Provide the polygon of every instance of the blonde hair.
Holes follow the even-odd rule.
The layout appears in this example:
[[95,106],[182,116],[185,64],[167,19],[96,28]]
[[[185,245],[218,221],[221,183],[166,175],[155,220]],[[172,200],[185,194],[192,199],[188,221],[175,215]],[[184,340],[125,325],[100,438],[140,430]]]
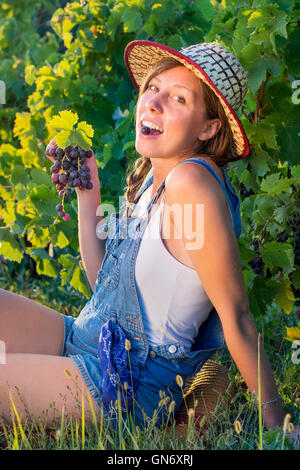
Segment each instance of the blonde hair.
[[[229,162],[239,159],[232,133],[229,123],[223,108],[216,94],[203,81],[199,79],[202,86],[204,100],[206,109],[207,119],[212,119],[219,118],[222,124],[218,132],[210,139],[203,141],[199,141],[199,146],[195,152],[191,152],[191,156],[204,155],[209,156],[220,168]],[[126,179],[125,197],[128,202],[133,202],[138,189],[151,167],[151,160],[147,157],[141,156],[135,160],[133,169],[131,169]],[[138,101],[146,90],[152,78],[166,70],[179,66],[183,66],[180,62],[171,57],[165,58],[155,64],[146,77],[139,91]]]

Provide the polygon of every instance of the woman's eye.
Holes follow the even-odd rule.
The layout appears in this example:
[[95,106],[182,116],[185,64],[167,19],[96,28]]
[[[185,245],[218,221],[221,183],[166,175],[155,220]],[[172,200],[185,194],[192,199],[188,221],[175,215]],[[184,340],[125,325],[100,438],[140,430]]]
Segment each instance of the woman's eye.
[[177,102],[182,103],[184,104],[185,102],[185,98],[181,96],[177,95],[175,95],[174,98]]
[[158,90],[157,86],[153,85],[155,84],[150,84],[149,87],[149,89],[153,91],[157,91]]

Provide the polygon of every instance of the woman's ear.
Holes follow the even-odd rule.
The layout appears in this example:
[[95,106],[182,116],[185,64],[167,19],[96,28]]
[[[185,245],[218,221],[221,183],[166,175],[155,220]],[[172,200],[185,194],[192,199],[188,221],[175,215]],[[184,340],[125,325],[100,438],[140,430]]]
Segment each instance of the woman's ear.
[[198,136],[198,139],[201,141],[208,140],[214,137],[220,129],[222,126],[221,120],[217,118],[215,119],[207,120],[205,124],[203,129],[201,131]]

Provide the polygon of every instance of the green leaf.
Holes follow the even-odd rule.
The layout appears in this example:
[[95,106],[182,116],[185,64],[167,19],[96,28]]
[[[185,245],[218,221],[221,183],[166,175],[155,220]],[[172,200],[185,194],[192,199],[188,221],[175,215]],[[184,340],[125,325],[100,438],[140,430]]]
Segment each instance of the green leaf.
[[286,219],[286,209],[283,207],[277,207],[274,211],[274,216],[276,221],[278,221],[281,225]]
[[49,186],[52,184],[51,180],[50,175],[45,172],[44,170],[36,168],[35,168],[30,171],[33,182],[37,184],[38,185],[44,184]]
[[136,31],[138,31],[142,28],[143,24],[141,13],[136,9],[130,8],[125,9],[125,13],[122,17],[122,19],[124,23],[124,32],[129,33]]
[[251,157],[251,165],[257,175],[262,177],[268,172],[269,168],[269,166],[267,162],[264,157],[264,155],[261,150],[262,149],[255,149],[254,153]]
[[293,285],[294,285],[296,289],[300,289],[300,270],[299,266],[298,269],[296,266],[296,271],[293,272],[291,276],[291,281]]
[[26,183],[27,179],[27,174],[26,170],[23,166],[17,165],[15,165],[11,173],[11,181],[13,184],[22,183]]
[[291,169],[291,175],[297,179],[299,183],[300,181],[300,165],[296,165],[298,166],[293,166]]
[[35,70],[35,66],[33,65],[27,65],[25,68],[25,79],[26,83],[28,83],[31,87],[34,83],[36,78]]
[[276,294],[275,301],[278,306],[288,314],[292,311],[295,298],[290,288],[290,281],[286,279],[280,279],[279,284],[277,295]]
[[279,243],[275,241],[265,243],[263,248],[261,248],[260,253],[263,261],[265,265],[271,269],[275,266],[279,266],[285,268],[292,268],[294,265],[294,251],[292,246],[286,243]]
[[32,219],[29,217],[18,214],[16,214],[16,219],[14,224],[11,230],[11,233],[14,234],[21,236],[23,236],[26,226],[30,223]]
[[53,259],[44,248],[29,248],[27,251],[30,256],[43,259],[53,260]]
[[264,315],[267,309],[267,305],[271,303],[273,299],[273,292],[269,288],[264,280],[256,276],[253,281],[253,287],[248,293],[250,309],[254,316]]
[[294,181],[290,178],[286,178],[282,177],[280,173],[276,173],[269,175],[264,179],[263,180],[261,184],[261,191],[265,192],[271,195],[272,196],[279,194],[289,188],[293,182]]
[[38,274],[42,275],[46,275],[50,277],[58,277],[57,263],[55,261],[47,259],[37,259],[36,266],[36,270]]
[[85,276],[82,270],[81,270],[77,265],[74,270],[73,275],[70,281],[70,284],[76,289],[88,298],[90,298],[91,294],[91,292],[86,280]]
[[69,144],[72,131],[65,131],[63,130],[56,135],[56,144],[61,148],[66,148]]
[[105,166],[108,162],[109,162],[112,157],[112,144],[108,143],[106,144],[104,144],[103,153],[103,160]]
[[23,253],[19,243],[18,243],[14,237],[10,232],[8,228],[0,228],[0,255],[2,255],[7,259],[11,261],[15,261],[19,263],[22,261],[23,257]]
[[69,240],[66,236],[63,231],[59,231],[59,233],[54,235],[52,239],[52,243],[62,249],[69,245]]
[[70,141],[70,145],[74,147],[78,145],[80,147],[84,150],[86,151],[90,149],[92,147],[92,143],[91,139],[87,137],[85,133],[80,131],[81,130],[73,130],[71,133],[69,141]]
[[70,254],[64,254],[60,256],[58,260],[66,269],[75,265],[79,266],[79,260],[78,256],[77,258],[73,256]]
[[41,186],[35,187],[29,192],[29,196],[31,201],[33,205],[40,214],[44,214],[49,216],[53,216],[58,215],[55,208],[57,203],[57,196],[55,188],[51,188],[49,191],[49,186],[42,184]]
[[122,151],[124,152],[128,150],[131,150],[135,148],[135,141],[130,141],[128,142],[123,146]]
[[50,127],[54,128],[56,130],[72,130],[74,125],[78,122],[78,117],[77,113],[73,113],[70,111],[65,110],[60,112],[59,115],[53,116],[52,120],[50,121],[49,126]]
[[92,126],[88,124],[84,120],[77,125],[77,130],[80,130],[84,132],[87,136],[88,137],[93,138],[94,134],[94,131]]

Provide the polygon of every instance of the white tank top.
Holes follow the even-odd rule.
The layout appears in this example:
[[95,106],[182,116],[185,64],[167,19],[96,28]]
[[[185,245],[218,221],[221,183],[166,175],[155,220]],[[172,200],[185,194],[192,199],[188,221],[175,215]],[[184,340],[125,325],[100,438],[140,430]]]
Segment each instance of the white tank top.
[[[150,345],[160,345],[172,342],[180,342],[186,351],[190,351],[194,340],[197,336],[200,325],[206,320],[213,306],[206,293],[196,270],[189,267],[180,262],[167,250],[161,238],[161,223],[164,194],[160,203],[153,206],[151,212],[151,219],[147,226],[141,241],[135,267],[136,286],[146,335]],[[141,196],[132,213],[133,217],[146,217],[146,208],[151,199],[152,184]]]

